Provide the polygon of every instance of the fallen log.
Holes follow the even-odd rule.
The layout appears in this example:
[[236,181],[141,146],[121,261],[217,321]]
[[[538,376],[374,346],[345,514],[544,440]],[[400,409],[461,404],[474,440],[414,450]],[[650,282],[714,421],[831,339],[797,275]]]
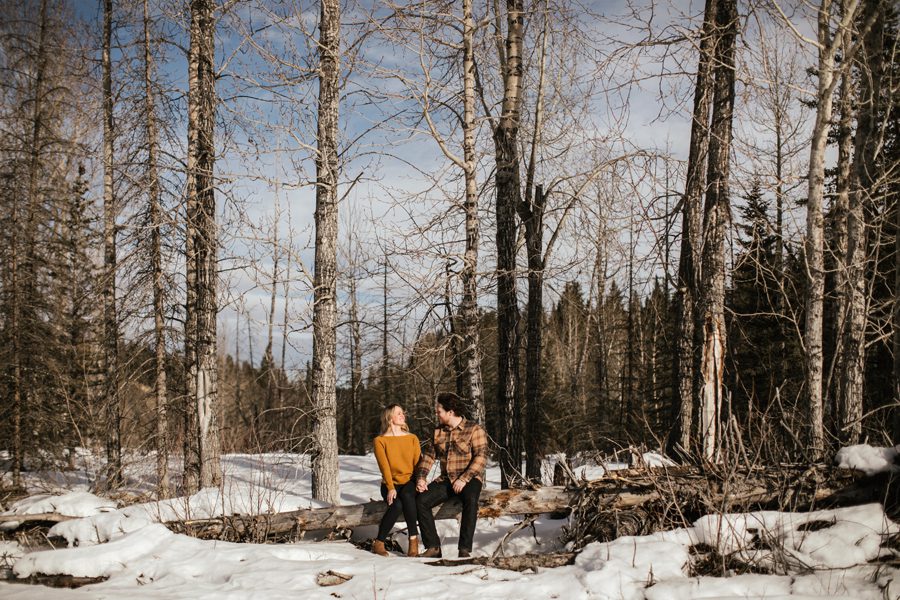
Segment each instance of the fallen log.
[[[270,514],[254,515],[237,515],[207,519],[167,522],[167,526],[174,531],[203,538],[256,541],[299,537],[303,531],[346,530],[379,523],[386,509],[386,504],[380,500],[362,504],[317,508]],[[478,514],[480,518],[494,518],[504,515],[519,515],[549,513],[567,510],[578,490],[561,487],[544,487],[535,489],[486,490],[481,494]],[[456,517],[461,511],[461,503],[455,497],[441,505],[435,514],[435,519],[448,519]]]
[[110,578],[108,576],[90,577],[83,577],[64,574],[43,574],[39,573],[22,578],[10,578],[3,580],[7,583],[13,583],[44,586],[56,588],[68,588],[73,589],[105,581]]
[[453,567],[464,565],[475,565],[521,572],[530,570],[535,572],[540,568],[553,568],[573,564],[577,555],[575,552],[562,552],[558,553],[513,555],[515,556],[481,557],[475,557],[460,559],[440,559],[425,563],[431,566]]
[[[637,468],[610,472],[600,479],[574,482],[569,487],[551,486],[533,489],[485,490],[480,499],[479,518],[494,518],[505,515],[527,515],[573,512],[572,525],[568,529],[568,537],[577,547],[595,540],[608,540],[623,535],[639,535],[689,524],[704,514],[765,509],[798,511],[879,501],[891,506],[890,498],[897,495],[897,478],[887,473],[866,477],[859,472],[822,465],[785,465],[744,469],[706,465],[702,467]],[[236,515],[165,523],[173,531],[202,538],[259,542],[297,539],[309,531],[344,531],[378,523],[387,507],[383,501],[373,501],[368,503],[256,515]],[[75,518],[54,513],[30,515],[1,515],[0,522],[53,523]],[[435,516],[438,520],[454,518],[461,512],[461,505],[456,498],[441,505]]]
[[[578,546],[589,541],[614,539],[621,535],[639,535],[689,524],[708,513],[767,509],[795,511],[872,502],[884,493],[884,479],[865,477],[859,472],[822,465],[785,465],[751,469],[729,468],[707,465],[702,467],[675,467],[641,468],[608,472],[602,479],[577,482],[571,487],[551,486],[533,489],[485,490],[480,499],[479,518],[494,518],[504,515],[526,515],[574,512],[568,538]],[[175,531],[203,538],[245,541],[269,541],[295,539],[307,531],[343,531],[378,523],[386,508],[385,502],[373,501],[364,504],[318,508],[263,515],[238,515],[166,524]],[[435,515],[437,519],[455,518],[462,508],[455,498],[443,504]]]

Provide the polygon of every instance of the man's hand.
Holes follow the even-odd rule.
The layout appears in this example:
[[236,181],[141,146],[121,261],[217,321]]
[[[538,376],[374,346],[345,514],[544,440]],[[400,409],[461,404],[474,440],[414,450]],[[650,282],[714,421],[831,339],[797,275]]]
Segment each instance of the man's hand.
[[461,479],[457,479],[453,484],[452,487],[454,492],[458,494],[462,492],[466,485],[466,482],[462,481]]
[[425,479],[418,479],[416,483],[416,490],[421,493],[427,491],[428,487],[426,482]]
[[397,493],[396,489],[392,489],[387,492],[386,501],[386,503],[390,506],[396,498],[397,494]]

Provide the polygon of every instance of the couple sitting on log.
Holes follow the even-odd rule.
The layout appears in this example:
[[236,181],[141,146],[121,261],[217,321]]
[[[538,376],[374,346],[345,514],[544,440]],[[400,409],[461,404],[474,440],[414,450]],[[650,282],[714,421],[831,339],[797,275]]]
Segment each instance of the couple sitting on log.
[[[487,458],[487,436],[482,426],[465,418],[465,412],[462,400],[455,394],[447,392],[437,395],[435,408],[438,424],[430,442],[421,453],[419,439],[409,431],[402,406],[393,404],[385,408],[382,414],[382,434],[374,439],[374,451],[382,476],[381,493],[388,507],[381,521],[376,539],[373,544],[373,552],[382,556],[388,556],[385,545],[392,528],[402,512],[407,523],[409,540],[407,556],[418,556],[418,525],[421,529],[425,552],[420,556],[432,558],[441,557],[441,542],[436,529],[432,508],[453,497],[459,497],[463,505],[458,547],[460,558],[471,556],[480,493],[483,488]],[[426,479],[436,458],[440,461],[440,475],[429,484]]]

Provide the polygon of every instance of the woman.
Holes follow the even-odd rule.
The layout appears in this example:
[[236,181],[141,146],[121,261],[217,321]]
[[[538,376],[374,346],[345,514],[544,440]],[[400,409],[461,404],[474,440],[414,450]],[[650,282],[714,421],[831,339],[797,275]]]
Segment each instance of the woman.
[[388,537],[402,510],[406,521],[409,540],[407,556],[413,557],[418,556],[418,538],[415,487],[415,482],[412,478],[414,469],[419,460],[421,451],[419,439],[409,431],[404,411],[398,404],[391,404],[383,410],[381,418],[381,435],[376,437],[373,444],[377,462],[382,475],[381,493],[388,506],[380,524],[377,537],[373,544],[373,552],[382,556],[388,556],[385,546]]

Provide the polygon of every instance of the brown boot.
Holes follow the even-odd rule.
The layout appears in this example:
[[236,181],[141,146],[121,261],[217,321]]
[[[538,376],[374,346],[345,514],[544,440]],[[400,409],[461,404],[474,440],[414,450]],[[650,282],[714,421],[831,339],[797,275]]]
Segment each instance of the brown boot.
[[426,548],[424,552],[420,556],[424,558],[441,558],[442,554],[441,547],[436,547],[432,548]]
[[390,555],[386,550],[384,542],[377,539],[373,541],[372,552],[380,556],[386,557]]
[[409,542],[407,554],[407,557],[417,557],[419,553],[418,537],[409,537]]

